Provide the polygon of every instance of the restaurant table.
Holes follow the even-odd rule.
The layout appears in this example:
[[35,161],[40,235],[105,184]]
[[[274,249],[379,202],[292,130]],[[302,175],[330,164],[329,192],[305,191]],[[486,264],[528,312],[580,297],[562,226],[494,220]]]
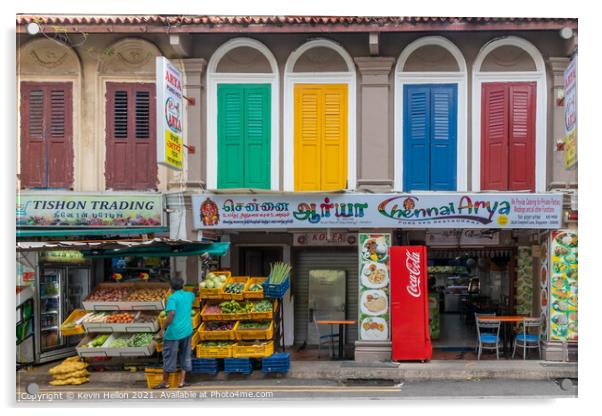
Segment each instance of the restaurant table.
[[[503,324],[507,324],[520,323],[529,316],[519,315],[500,315],[498,316],[480,316],[479,319],[483,321],[499,321]],[[506,348],[509,343],[509,334],[512,331],[507,331],[506,325],[503,325],[503,337],[502,335],[503,343],[503,348],[504,356],[508,358],[509,350],[511,348]]]
[[332,325],[339,325],[339,347],[338,358],[339,360],[344,358],[344,333],[345,325],[352,325],[357,322],[354,320],[317,320],[316,323],[318,324],[331,325],[331,335],[333,334]]

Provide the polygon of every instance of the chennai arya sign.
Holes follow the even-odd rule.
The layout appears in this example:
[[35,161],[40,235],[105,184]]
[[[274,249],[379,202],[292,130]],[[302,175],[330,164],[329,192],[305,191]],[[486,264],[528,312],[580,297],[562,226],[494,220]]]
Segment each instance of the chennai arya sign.
[[561,227],[562,195],[554,193],[545,194],[499,193],[411,194],[341,194],[245,195],[206,194],[193,196],[194,224],[196,229],[331,228],[510,228],[555,229]]
[[84,226],[93,227],[150,227],[163,225],[163,200],[161,194],[146,194],[142,195],[122,194],[102,195],[69,193],[27,194],[17,194],[16,221],[18,227],[80,227]]

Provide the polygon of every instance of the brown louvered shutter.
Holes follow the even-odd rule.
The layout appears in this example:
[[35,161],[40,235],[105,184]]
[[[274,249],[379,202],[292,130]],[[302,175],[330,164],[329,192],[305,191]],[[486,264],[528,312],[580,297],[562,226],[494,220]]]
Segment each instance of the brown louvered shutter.
[[72,188],[73,180],[73,172],[72,83],[21,82],[21,170],[20,175],[22,188]]
[[118,190],[139,190],[156,189],[157,182],[155,115],[155,85],[148,83],[107,83],[106,110],[106,138],[107,154],[105,168],[105,175],[108,188]]

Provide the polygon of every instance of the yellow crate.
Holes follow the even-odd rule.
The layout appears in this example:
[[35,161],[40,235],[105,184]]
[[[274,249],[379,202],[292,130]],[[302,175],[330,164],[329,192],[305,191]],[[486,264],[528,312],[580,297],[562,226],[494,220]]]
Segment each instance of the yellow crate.
[[[220,293],[221,299],[232,300],[230,299],[239,301],[244,299],[243,293],[249,278],[248,276],[235,276],[227,279],[224,285],[219,289]],[[230,283],[240,283],[244,283],[243,290],[240,294],[228,293],[224,292],[225,287]]]
[[199,343],[196,348],[196,358],[232,358],[233,354],[233,349],[236,344],[230,344],[232,345],[217,347],[219,346],[207,346],[202,343]]
[[248,319],[255,320],[268,320],[273,319],[273,315],[274,313],[277,309],[278,304],[278,300],[274,300],[273,304],[272,305],[272,311],[268,312],[252,312],[248,313],[249,317]]
[[207,307],[211,305],[208,302],[203,308],[201,312],[201,317],[203,321],[216,321],[239,320],[246,320],[251,319],[249,313],[228,314],[224,313],[216,314],[207,314],[206,311]]
[[[222,299],[222,292],[220,294],[221,288],[210,288],[212,289],[205,288],[201,288],[199,285],[199,294],[200,300],[211,299]],[[216,271],[212,273],[220,275],[222,274],[226,275],[226,282],[231,276],[231,271]]]
[[219,341],[234,340],[236,339],[234,329],[227,331],[206,331],[206,326],[204,321],[199,328],[198,332],[200,340],[205,341]]
[[[200,336],[199,338],[198,332],[195,331],[192,336],[191,343],[191,348],[193,352],[195,351],[196,347],[200,341]],[[163,342],[160,340],[156,341],[154,342],[156,342],[156,346],[155,351],[158,352],[162,352],[163,348]]]
[[265,282],[267,278],[265,277],[252,277],[248,279],[247,285],[243,291],[244,298],[247,299],[262,299],[264,298],[264,294],[263,290],[259,291],[249,291],[248,288],[250,288],[253,284],[257,283],[261,283]]
[[83,324],[72,326],[68,325],[81,318],[87,314],[86,310],[80,309],[75,309],[63,323],[60,327],[60,332],[62,336],[67,336],[80,335],[85,333],[85,329]]
[[235,334],[237,340],[269,340],[273,338],[273,321],[270,321],[267,329],[240,329],[239,327],[241,323],[239,320],[234,328]]
[[[192,317],[192,327],[196,329],[199,325],[201,321],[200,311],[196,310],[193,308],[196,312]],[[163,328],[163,325],[166,318],[164,317],[159,316],[159,324],[160,328]]]
[[233,358],[258,358],[267,357],[272,355],[274,351],[274,344],[272,340],[268,342],[264,342],[259,345],[252,345],[236,344],[233,348]]
[[[161,383],[163,379],[163,370],[160,368],[146,368],[145,372],[147,383],[147,388],[151,389]],[[170,373],[168,377],[168,383],[170,388],[177,388],[179,384],[180,378],[180,370],[178,370],[174,373]]]

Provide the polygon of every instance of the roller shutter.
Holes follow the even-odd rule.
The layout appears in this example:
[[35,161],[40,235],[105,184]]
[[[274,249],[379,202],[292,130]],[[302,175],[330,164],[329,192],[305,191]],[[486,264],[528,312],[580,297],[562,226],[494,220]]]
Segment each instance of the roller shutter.
[[[337,249],[321,247],[322,248],[310,248],[299,249],[294,252],[293,291],[295,298],[294,320],[295,324],[295,344],[301,344],[307,340],[308,325],[313,325],[310,321],[308,305],[309,271],[313,269],[330,269],[345,270],[347,279],[346,284],[347,291],[346,302],[346,319],[357,320],[358,310],[358,259],[357,248],[347,248]],[[348,325],[347,330],[347,344],[353,344],[357,339],[357,325]]]

